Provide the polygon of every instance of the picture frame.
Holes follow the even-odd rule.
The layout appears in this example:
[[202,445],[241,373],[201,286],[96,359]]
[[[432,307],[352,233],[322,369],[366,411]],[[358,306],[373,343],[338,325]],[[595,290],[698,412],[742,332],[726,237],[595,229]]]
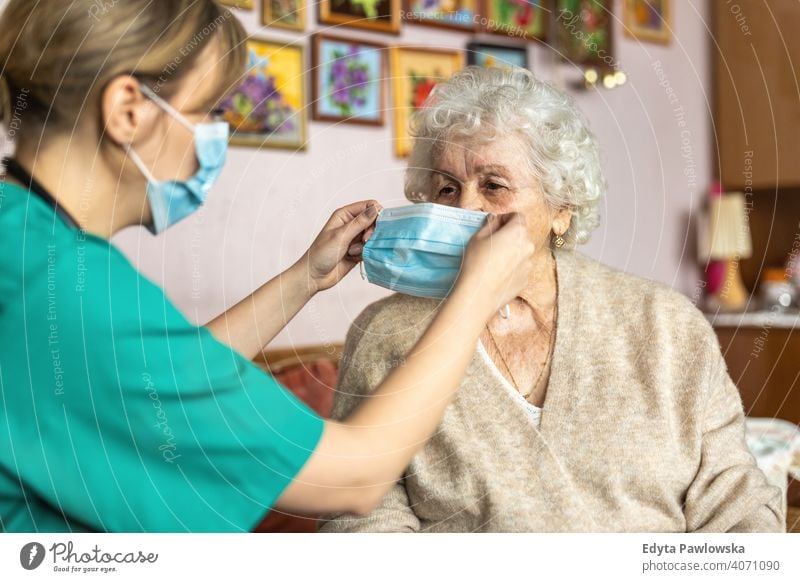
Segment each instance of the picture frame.
[[623,20],[626,36],[639,40],[663,44],[670,44],[672,39],[672,0],[624,0]]
[[544,41],[548,39],[552,9],[552,0],[483,0],[482,7],[482,20],[485,32],[517,39],[537,41]]
[[399,34],[401,23],[401,6],[402,0],[373,0],[369,2],[354,0],[319,0],[318,17],[321,24],[339,25],[379,32]]
[[220,4],[229,7],[237,8],[245,10],[253,10],[255,6],[255,0],[219,0]]
[[262,0],[261,20],[263,25],[278,28],[303,32],[306,28],[306,16],[307,0]]
[[562,60],[581,66],[593,66],[604,70],[617,69],[617,63],[614,55],[612,17],[613,0],[555,0],[555,43]]
[[525,69],[529,68],[528,52],[526,46],[510,46],[490,43],[478,42],[470,42],[467,46],[467,64],[488,67],[496,66],[501,67],[508,67],[513,66]]
[[386,81],[388,77],[387,55],[388,46],[380,43],[319,33],[315,33],[312,38],[312,118],[317,121],[339,122],[378,126],[385,126]]
[[416,108],[420,107],[438,81],[447,79],[464,66],[464,54],[459,51],[397,46],[390,47],[393,109],[394,113],[394,132],[395,154],[401,158],[410,155],[412,142],[408,131],[410,118]]
[[248,67],[243,82],[222,102],[219,117],[231,125],[231,145],[250,147],[265,147],[296,150],[305,149],[307,140],[306,79],[305,49],[301,45],[289,44],[280,41],[252,36],[247,42],[248,56]]
[[479,28],[479,9],[483,0],[403,0],[403,21],[416,25],[444,28],[466,32],[476,32]]

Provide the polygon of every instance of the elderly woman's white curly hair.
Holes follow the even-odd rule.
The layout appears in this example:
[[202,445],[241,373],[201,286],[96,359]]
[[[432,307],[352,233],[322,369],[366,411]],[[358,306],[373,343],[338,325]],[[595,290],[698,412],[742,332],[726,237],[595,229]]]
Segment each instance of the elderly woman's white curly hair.
[[444,144],[473,138],[490,140],[500,135],[517,134],[527,146],[530,169],[541,182],[546,201],[555,209],[567,207],[572,210],[571,226],[563,236],[569,247],[587,242],[591,232],[599,223],[599,202],[605,188],[596,141],[569,98],[553,87],[537,79],[527,70],[518,68],[508,69],[473,67],[463,69],[446,82],[438,83],[424,105],[411,119],[411,134],[415,139],[405,178],[405,194],[410,201],[423,201],[429,198],[433,157]]

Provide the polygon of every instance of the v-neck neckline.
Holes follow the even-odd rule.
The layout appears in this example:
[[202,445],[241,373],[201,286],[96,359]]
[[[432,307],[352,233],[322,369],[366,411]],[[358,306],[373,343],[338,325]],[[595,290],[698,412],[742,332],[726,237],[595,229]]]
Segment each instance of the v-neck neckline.
[[539,429],[541,425],[541,418],[544,407],[539,407],[531,403],[518,392],[501,372],[489,355],[482,342],[479,338],[477,345],[479,353],[484,363],[488,368],[494,378],[499,382],[510,397],[523,409],[527,416],[533,419],[538,418],[538,423],[534,423],[535,428]]
[[565,279],[568,275],[565,252],[575,252],[554,250],[553,254],[556,271],[556,312],[557,316],[554,328],[555,337],[550,362],[549,376],[544,401],[541,407],[535,406],[522,396],[511,384],[491,358],[480,338],[477,343],[478,352],[491,373],[504,389],[511,399],[522,407],[527,417],[533,409],[539,411],[539,424],[535,427],[541,434],[550,424],[549,419],[554,415],[561,400],[560,395],[562,384],[559,373],[560,367],[560,357],[568,330],[562,325],[566,320],[571,324],[571,315],[569,302],[564,300]]

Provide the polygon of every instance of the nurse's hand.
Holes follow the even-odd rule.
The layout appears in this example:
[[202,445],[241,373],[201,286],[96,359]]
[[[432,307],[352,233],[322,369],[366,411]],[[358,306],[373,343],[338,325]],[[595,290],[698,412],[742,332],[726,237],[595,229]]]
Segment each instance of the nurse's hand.
[[360,262],[363,245],[369,238],[374,230],[374,223],[382,207],[376,200],[365,200],[348,205],[335,211],[309,249],[299,262],[303,265],[311,293],[324,290],[334,286]]
[[533,271],[535,250],[535,246],[531,238],[523,215],[518,212],[499,215],[492,215],[485,226],[471,238],[465,253],[463,266],[451,297],[457,294],[480,307],[479,314],[484,308],[486,314],[493,316],[495,312],[515,298],[528,284]]

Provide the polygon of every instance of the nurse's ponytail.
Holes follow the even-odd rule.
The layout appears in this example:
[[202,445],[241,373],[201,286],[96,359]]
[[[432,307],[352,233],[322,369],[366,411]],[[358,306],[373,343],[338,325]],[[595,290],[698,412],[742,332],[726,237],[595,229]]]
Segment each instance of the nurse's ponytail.
[[211,38],[221,39],[222,77],[215,97],[220,98],[234,89],[246,66],[246,34],[241,24],[228,10],[211,0],[10,0],[0,18],[0,116],[11,137],[25,133],[29,127],[70,131],[83,113],[96,114],[95,104],[106,85],[117,75],[133,74],[147,82],[167,99],[173,91],[176,81],[191,68],[193,61]]

